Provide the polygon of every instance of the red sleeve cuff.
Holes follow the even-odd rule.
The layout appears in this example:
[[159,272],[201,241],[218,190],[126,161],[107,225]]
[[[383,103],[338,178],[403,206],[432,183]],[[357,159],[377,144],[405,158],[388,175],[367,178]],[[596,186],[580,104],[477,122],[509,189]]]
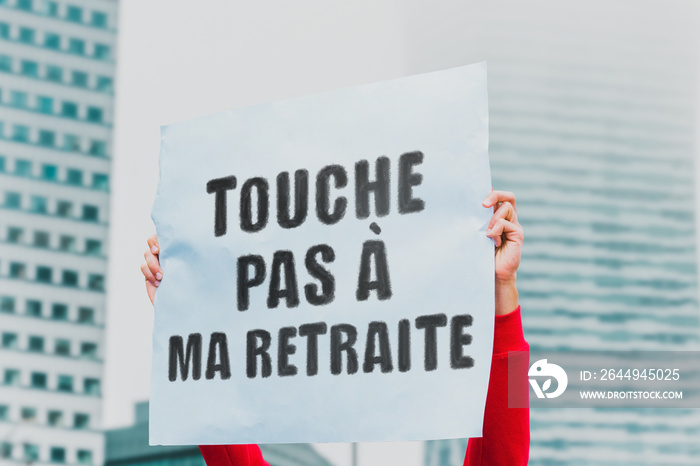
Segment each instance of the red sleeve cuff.
[[514,311],[508,314],[495,316],[494,343],[494,357],[501,356],[507,356],[508,351],[525,351],[530,348],[524,337],[521,316],[521,309],[519,305]]

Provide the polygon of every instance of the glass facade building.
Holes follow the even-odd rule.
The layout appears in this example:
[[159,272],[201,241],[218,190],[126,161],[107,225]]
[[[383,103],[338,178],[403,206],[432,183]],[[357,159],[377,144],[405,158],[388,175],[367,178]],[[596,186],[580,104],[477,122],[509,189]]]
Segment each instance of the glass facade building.
[[103,464],[104,454],[101,414],[109,208],[109,189],[118,2],[111,0],[0,0],[0,464]]
[[[413,73],[487,59],[489,63],[490,153],[494,188],[516,192],[519,217],[525,232],[523,259],[518,276],[525,335],[533,350],[698,350],[699,337],[695,165],[697,148],[700,42],[700,17],[697,2],[558,2],[537,0],[523,5],[513,1],[471,10],[455,3],[421,15],[422,25],[413,25]],[[700,463],[700,413],[696,410],[670,409],[531,410],[531,465],[575,464],[580,465],[688,465]],[[425,464],[431,466],[462,465],[466,439],[426,442]]]

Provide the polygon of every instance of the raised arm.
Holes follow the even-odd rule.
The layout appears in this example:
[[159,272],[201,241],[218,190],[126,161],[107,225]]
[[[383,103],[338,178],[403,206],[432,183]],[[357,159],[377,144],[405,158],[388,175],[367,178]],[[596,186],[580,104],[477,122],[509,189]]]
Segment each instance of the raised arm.
[[527,380],[529,344],[524,340],[516,280],[524,237],[522,228],[518,222],[514,195],[508,192],[494,191],[482,202],[485,207],[494,207],[494,212],[486,235],[495,240],[495,320],[494,349],[484,418],[483,437],[470,439],[464,462],[465,466],[507,465],[514,466],[528,464],[530,439],[529,418],[529,408],[508,408],[509,370],[509,352],[522,352],[510,357],[511,375],[510,388],[516,396],[526,398],[528,394],[528,384]]

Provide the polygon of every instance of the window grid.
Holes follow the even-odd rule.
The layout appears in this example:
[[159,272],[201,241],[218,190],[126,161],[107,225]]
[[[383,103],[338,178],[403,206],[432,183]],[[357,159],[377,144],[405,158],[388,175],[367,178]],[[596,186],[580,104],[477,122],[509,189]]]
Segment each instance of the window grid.
[[[53,216],[74,220],[100,224],[100,207],[87,204],[82,204],[82,210],[79,217],[65,215],[67,210],[73,210],[68,208],[67,201],[56,201],[54,209],[49,210],[47,197],[30,195],[29,200],[29,205],[23,208],[22,198],[21,194],[9,190],[5,194],[5,199],[4,204],[0,203],[0,207],[3,207],[7,209],[24,210],[30,213]],[[106,222],[101,223],[106,225]]]
[[[37,67],[37,75],[28,75],[19,71],[14,71],[14,60],[10,56],[0,54],[0,71],[15,74],[24,74],[25,76],[71,87],[76,87],[64,80],[64,74],[63,69],[59,66],[51,64],[47,64],[43,65],[44,71],[43,77],[38,75],[38,64],[35,63]],[[111,95],[113,94],[113,78],[108,76],[96,75],[94,87],[83,88],[92,92],[105,93]]]
[[[52,248],[53,238],[51,233],[45,231],[37,230],[31,232],[33,236],[33,241],[30,245],[25,239],[25,229],[11,225],[6,227],[6,232],[4,242],[12,244],[31,246],[44,249],[49,249],[64,252],[71,252],[80,255],[102,257],[103,245],[102,241],[94,238],[84,238],[83,247],[81,251],[77,251],[75,247],[77,243],[76,238],[72,236],[62,235],[58,235],[58,240],[56,246]],[[51,282],[50,278],[45,275],[53,272],[46,272],[42,266],[37,266],[37,276],[41,275]],[[0,242],[3,242],[1,232],[0,230]],[[66,203],[62,206],[66,209]]]
[[[71,375],[59,374],[50,377],[49,375],[43,372],[32,371],[30,374],[29,384],[23,388],[37,389],[70,393],[81,395],[99,396],[101,383],[100,379],[89,377],[77,378]],[[18,387],[24,387],[21,383],[21,372],[17,369],[5,369],[4,372],[3,384]],[[37,409],[30,406],[22,406],[20,413],[20,419],[29,422],[34,422],[38,420]],[[76,383],[82,380],[82,391]],[[89,424],[89,415],[86,419],[81,419]],[[8,413],[9,409],[4,412]]]
[[[46,33],[44,36],[44,41],[40,43],[37,41],[35,32],[32,28],[21,27],[17,39],[7,36],[0,35],[0,39],[5,41],[14,42],[28,46],[45,49],[55,52],[68,54],[85,59],[113,63],[111,48],[109,45],[100,43],[92,43],[92,53],[88,53],[88,45],[84,39],[72,37],[66,37],[67,41],[63,39],[60,35],[52,33]],[[68,43],[66,48],[61,47],[61,43]]]
[[10,137],[2,133],[2,121],[0,121],[0,138],[18,143],[33,145],[44,148],[66,152],[66,151],[88,156],[109,159],[106,150],[107,146],[105,141],[92,139],[88,141],[87,149],[82,146],[76,136],[64,134],[64,146],[60,148],[57,144],[51,145],[42,145],[37,136],[36,141],[30,140],[30,128],[25,125],[13,124],[13,131]]
[[[75,317],[71,318],[71,313],[69,308],[67,308],[67,319],[58,319],[54,318],[54,309],[59,306],[67,306],[62,303],[52,303],[49,307],[50,311],[49,315],[42,314],[43,302],[32,299],[26,299],[25,304],[24,315],[30,317],[64,321],[76,324],[96,326],[101,328],[103,326],[96,322],[96,317],[95,308],[78,304]],[[9,314],[23,314],[16,306],[17,302],[15,297],[4,295],[0,297],[0,311]],[[17,346],[18,344],[17,335],[12,332],[3,332],[0,342],[4,342],[7,334],[7,344],[11,346]]]
[[[21,91],[9,90],[9,99],[6,103],[0,99],[0,104],[6,105],[21,110],[39,113],[55,117],[64,118],[69,118],[80,122],[100,125],[111,127],[110,123],[104,121],[105,112],[103,108],[90,105],[81,106],[73,102],[62,102],[59,111],[54,111],[53,98],[48,96],[35,96],[35,106],[29,106],[29,95],[25,92]],[[87,88],[87,74],[80,72],[72,72],[73,86]]]
[[[88,273],[84,273],[87,277],[81,281],[81,274],[74,270],[65,269],[60,271],[60,275],[54,273],[49,267],[43,266],[38,266],[33,279],[28,278],[26,264],[17,262],[11,262],[7,276],[11,279],[32,281],[38,284],[51,285],[57,285],[69,288],[72,288],[103,293],[105,290],[105,278],[103,274]],[[15,313],[15,303],[13,298],[3,297],[0,300],[0,312],[11,313]],[[55,320],[66,320],[56,311],[52,310],[52,318]],[[60,276],[60,281],[53,280],[54,275]]]
[[[53,18],[89,27],[114,31],[113,29],[109,28],[108,19],[109,15],[105,12],[97,10],[81,10],[80,21],[69,17],[69,9],[66,8],[63,15],[60,14],[58,2],[52,1],[36,2],[36,4],[30,0],[17,0],[15,8],[24,12]],[[0,6],[8,7],[7,2],[0,2]],[[71,14],[78,14],[75,11]]]

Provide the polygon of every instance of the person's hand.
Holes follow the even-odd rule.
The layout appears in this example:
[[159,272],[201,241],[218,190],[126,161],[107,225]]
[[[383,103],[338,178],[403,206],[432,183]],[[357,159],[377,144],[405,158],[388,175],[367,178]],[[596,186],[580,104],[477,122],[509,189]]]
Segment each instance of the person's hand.
[[153,303],[156,290],[162,279],[163,273],[159,263],[159,247],[157,237],[158,236],[154,235],[147,239],[148,247],[144,254],[145,262],[141,266],[141,272],[144,274],[147,293],[152,305]]
[[496,315],[502,315],[514,311],[518,305],[518,294],[516,286],[516,277],[521,258],[521,254],[524,237],[522,226],[518,223],[515,198],[514,193],[501,191],[492,191],[482,202],[484,207],[493,207],[494,213],[490,221],[486,234],[494,240],[496,248],[495,253],[495,293]]

